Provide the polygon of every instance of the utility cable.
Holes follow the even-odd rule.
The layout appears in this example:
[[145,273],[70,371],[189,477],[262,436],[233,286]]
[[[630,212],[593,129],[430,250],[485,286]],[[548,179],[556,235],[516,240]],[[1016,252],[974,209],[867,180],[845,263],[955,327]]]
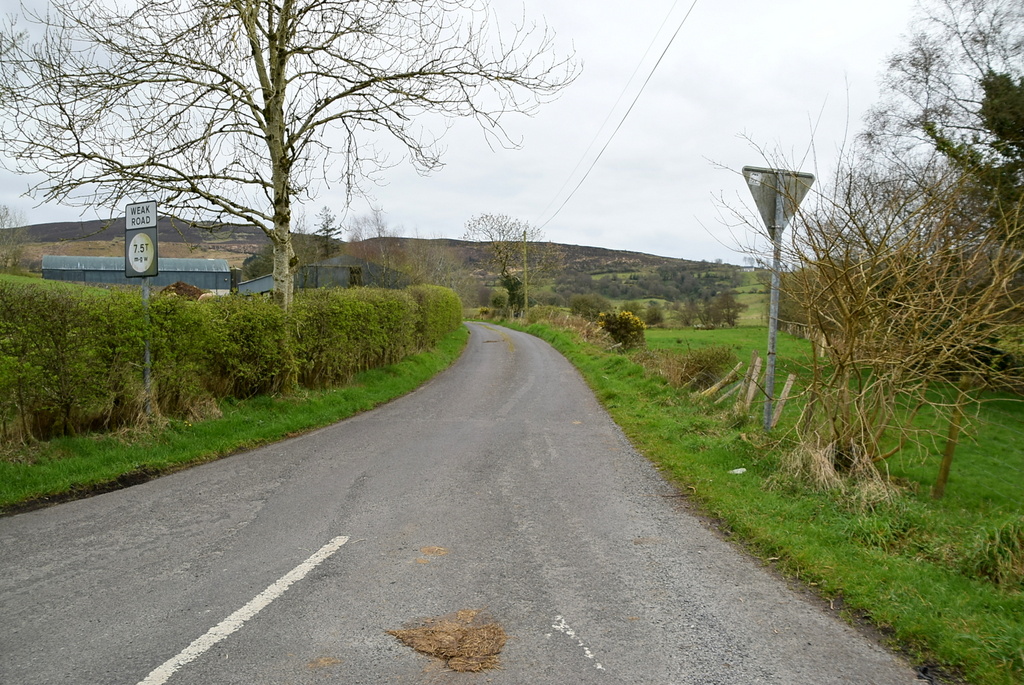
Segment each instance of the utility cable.
[[[622,117],[601,149],[589,166],[583,176],[563,202],[561,203],[552,216],[538,227],[543,228],[549,224],[560,212],[583,184],[589,176],[589,175],[603,155],[618,132],[636,105],[639,99],[676,38],[679,34],[696,5],[698,0],[694,0],[684,16],[655,63],[651,69],[629,107]],[[587,150],[588,152],[593,145],[593,141],[590,146]],[[576,168],[580,167],[578,163]],[[622,98],[620,93],[619,99]],[[573,173],[576,171],[574,167]],[[634,69],[634,74],[637,72]],[[612,115],[609,112],[609,117]],[[604,125],[602,124],[602,130]]]
[[678,5],[679,0],[675,0],[663,19],[659,27],[649,42],[648,46],[624,85],[617,98],[594,135],[590,143],[566,179],[548,203],[539,214],[539,217],[543,217],[560,196],[581,167],[600,137],[606,126],[635,79],[642,66],[656,44],[658,36],[662,35],[666,25]]

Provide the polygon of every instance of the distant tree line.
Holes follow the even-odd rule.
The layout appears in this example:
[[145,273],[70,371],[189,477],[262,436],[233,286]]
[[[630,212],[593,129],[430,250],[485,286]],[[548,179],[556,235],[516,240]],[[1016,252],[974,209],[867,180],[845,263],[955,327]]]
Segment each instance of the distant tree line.
[[575,294],[595,293],[612,300],[632,300],[659,299],[675,302],[694,302],[705,301],[723,292],[742,285],[743,273],[734,267],[723,267],[718,265],[694,264],[696,265],[659,266],[654,273],[608,274],[597,276],[576,271],[566,271],[556,276],[553,291],[567,300]]
[[748,307],[737,300],[735,290],[725,290],[712,297],[665,304],[657,300],[643,301],[627,301],[617,308],[608,299],[597,293],[581,294],[573,295],[570,299],[569,306],[571,313],[597,322],[601,314],[617,310],[631,312],[642,320],[648,327],[659,326],[667,324],[711,329],[716,328],[737,326],[739,315]]

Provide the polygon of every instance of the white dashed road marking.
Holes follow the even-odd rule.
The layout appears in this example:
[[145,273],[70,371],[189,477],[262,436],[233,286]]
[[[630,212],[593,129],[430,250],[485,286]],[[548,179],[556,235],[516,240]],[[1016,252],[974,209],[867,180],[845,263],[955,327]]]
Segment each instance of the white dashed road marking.
[[243,624],[280,596],[293,584],[304,577],[317,566],[336,552],[349,539],[346,535],[335,538],[287,574],[274,583],[241,608],[233,613],[193,642],[180,653],[155,669],[137,685],[163,685],[177,671],[183,666],[195,660],[213,646],[241,628]]
[[[583,641],[579,639],[575,632],[566,622],[562,616],[556,616],[552,628],[564,634],[577,642],[578,645],[583,651],[584,656],[589,659],[594,660],[594,655],[584,643]],[[595,660],[594,662],[596,670],[605,670],[603,666]]]

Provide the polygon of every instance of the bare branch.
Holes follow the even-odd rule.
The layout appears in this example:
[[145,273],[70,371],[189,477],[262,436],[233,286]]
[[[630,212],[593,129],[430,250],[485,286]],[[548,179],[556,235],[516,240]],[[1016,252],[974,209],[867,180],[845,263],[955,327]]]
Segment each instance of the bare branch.
[[159,201],[163,213],[200,225],[239,221],[261,227],[275,244],[275,280],[279,292],[288,291],[294,260],[289,243],[292,199],[313,197],[322,182],[341,181],[351,195],[363,193],[363,183],[385,170],[390,162],[376,150],[375,139],[388,136],[404,147],[411,162],[424,173],[441,166],[441,136],[421,123],[426,113],[448,123],[459,117],[473,118],[507,145],[515,145],[504,129],[506,114],[529,114],[572,82],[578,70],[573,58],[556,56],[551,32],[522,24],[503,34],[485,4],[477,0],[194,0],[188,4],[167,0],[117,6],[85,0],[53,0],[48,14],[29,17],[43,31],[38,42],[29,43],[14,22],[0,30],[0,86],[7,97],[0,98],[0,149],[14,170],[45,175],[32,193],[42,200],[115,209],[127,200],[148,197]]

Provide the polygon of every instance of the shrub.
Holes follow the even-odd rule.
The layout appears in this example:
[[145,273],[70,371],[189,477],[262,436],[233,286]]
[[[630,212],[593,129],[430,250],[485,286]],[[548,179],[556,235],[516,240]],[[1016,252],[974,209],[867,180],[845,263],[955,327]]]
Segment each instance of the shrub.
[[618,313],[600,313],[597,324],[608,333],[616,343],[626,349],[645,346],[644,331],[646,327],[641,319],[629,311],[623,311]]
[[314,388],[322,388],[345,382],[350,378],[356,365],[355,354],[351,347],[346,327],[352,316],[343,297],[338,296],[341,291],[322,289],[298,291],[295,295],[289,315],[289,324],[300,386]]
[[208,380],[216,370],[210,359],[210,350],[213,345],[211,319],[215,308],[183,297],[159,297],[151,301],[150,308],[152,339],[151,347],[152,369],[152,386],[157,409],[164,415],[187,419],[198,419],[208,416],[215,416],[219,413],[212,390],[215,385]]
[[664,322],[665,318],[665,312],[661,305],[656,302],[651,302],[643,311],[643,317],[645,324],[649,327],[661,326]]
[[406,289],[418,305],[415,347],[419,350],[430,349],[439,343],[442,338],[460,325],[462,320],[462,309],[461,302],[456,293],[451,289],[433,285],[417,285]]
[[687,387],[694,390],[709,388],[721,379],[738,361],[734,352],[730,347],[722,345],[710,345],[686,350],[658,350],[647,353],[642,363],[651,370],[662,375],[673,387]]
[[527,323],[535,323],[543,321],[551,321],[557,319],[565,314],[564,310],[559,307],[551,305],[537,305],[529,309],[527,313]]
[[261,394],[276,393],[287,387],[292,378],[292,360],[285,314],[282,309],[268,299],[260,297],[255,298],[233,295],[198,302],[208,311],[209,334],[206,340],[205,363],[209,373],[205,385],[218,397],[246,398]]
[[[288,388],[297,379],[307,387],[320,388],[344,383],[358,371],[396,362],[412,352],[433,346],[461,323],[461,302],[452,290],[431,286],[417,286],[407,292],[381,289],[319,290],[301,292],[287,315],[267,298],[230,296],[196,302],[184,297],[157,297],[150,300],[149,311],[154,409],[164,415],[193,419],[219,414],[216,399],[275,393]],[[117,289],[97,294],[66,286],[49,288],[0,282],[0,442],[41,439],[98,428],[110,429],[146,421],[142,365],[147,331],[143,305],[137,289]]]
[[613,310],[612,304],[609,300],[598,294],[595,293],[571,295],[569,303],[570,309],[570,313],[582,317],[591,321],[597,321],[601,312]]
[[416,348],[417,306],[413,297],[402,291],[368,288],[353,289],[321,289],[304,291],[297,294],[290,313],[290,324],[300,383],[306,387],[321,388],[343,383],[359,371],[397,361]]
[[355,325],[351,330],[353,344],[356,351],[359,371],[396,362],[415,351],[416,309],[415,300],[404,291],[371,288],[343,291],[359,305],[361,316],[353,321]]
[[95,339],[95,352],[89,356],[96,365],[93,370],[100,389],[99,403],[82,419],[92,424],[98,423],[106,429],[137,425],[145,421],[146,397],[142,369],[146,336],[143,302],[137,293],[124,289],[111,290],[107,297],[92,297],[83,299],[90,311],[90,335]]
[[544,308],[531,308],[529,315],[529,323],[547,322],[556,327],[571,331],[585,341],[606,347],[611,344],[610,335],[600,327],[592,321],[557,308]]
[[76,433],[93,416],[98,414],[107,394],[104,387],[103,360],[99,333],[104,327],[102,322],[96,320],[92,302],[66,287],[46,288],[0,284],[0,394],[6,397],[4,426],[16,430],[24,438]]
[[490,308],[494,310],[505,310],[509,305],[508,293],[498,291],[492,294],[490,300]]

